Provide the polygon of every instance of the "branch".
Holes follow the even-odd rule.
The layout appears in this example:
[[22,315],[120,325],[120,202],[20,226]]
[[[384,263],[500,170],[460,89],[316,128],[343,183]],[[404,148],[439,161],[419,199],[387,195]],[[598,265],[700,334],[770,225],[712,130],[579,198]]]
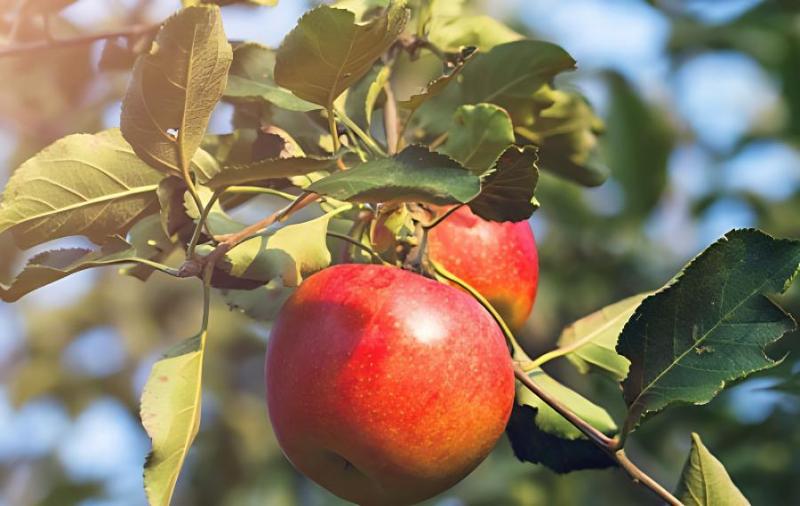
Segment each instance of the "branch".
[[160,27],[160,23],[144,25],[145,24],[135,25],[127,28],[61,39],[47,39],[38,41],[0,46],[0,58],[5,57],[21,55],[44,50],[57,49],[90,44],[102,40],[113,39],[121,37],[128,37],[144,35],[155,31]]

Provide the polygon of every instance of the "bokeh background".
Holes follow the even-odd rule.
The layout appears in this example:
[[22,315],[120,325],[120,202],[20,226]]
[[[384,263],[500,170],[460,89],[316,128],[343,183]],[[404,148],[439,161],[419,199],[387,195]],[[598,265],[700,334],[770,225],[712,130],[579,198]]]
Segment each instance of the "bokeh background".
[[[689,259],[732,227],[759,227],[774,235],[800,238],[800,4],[795,0],[487,0],[471,2],[472,8],[500,18],[518,30],[563,45],[577,60],[580,68],[558,84],[584,93],[607,123],[602,147],[613,176],[600,188],[586,189],[543,175],[538,195],[543,207],[531,219],[541,250],[541,287],[534,313],[521,337],[532,353],[551,348],[561,328],[576,318],[626,296],[662,285]],[[138,421],[138,399],[151,365],[168,346],[198,330],[201,295],[197,281],[153,277],[147,285],[109,270],[84,272],[42,289],[12,305],[0,303],[0,506],[46,505],[121,506],[145,504],[140,471],[150,444]],[[261,371],[267,331],[215,300],[207,359],[202,427],[177,488],[175,505],[333,505],[341,503],[293,471],[278,450],[266,417]],[[794,333],[770,350],[775,357],[793,351],[782,365],[733,387],[704,407],[677,407],[653,419],[632,437],[629,453],[670,489],[675,484],[689,447],[689,432],[698,431],[754,505],[800,505],[800,400],[797,389],[771,389],[800,371],[799,336]],[[127,73],[97,71],[102,44],[0,59],[0,184],[24,160],[60,136],[116,126]],[[474,474],[430,505],[655,504],[653,498],[615,471],[591,471],[558,476],[541,467],[515,462],[506,440]],[[78,0],[53,20],[54,33],[63,36],[161,20],[178,7],[177,0]],[[300,0],[281,0],[276,8],[226,7],[223,11],[228,37],[277,44],[309,4]],[[564,362],[548,365],[550,372],[620,416],[624,408],[616,385],[603,379],[578,377]],[[0,236],[0,279],[6,280],[37,250],[17,251],[9,236]],[[16,0],[0,0],[0,43],[11,26]],[[212,121],[211,132],[229,132],[231,111],[223,104]],[[800,285],[778,299],[793,315],[800,315]],[[83,245],[82,240],[57,240],[58,245]]]

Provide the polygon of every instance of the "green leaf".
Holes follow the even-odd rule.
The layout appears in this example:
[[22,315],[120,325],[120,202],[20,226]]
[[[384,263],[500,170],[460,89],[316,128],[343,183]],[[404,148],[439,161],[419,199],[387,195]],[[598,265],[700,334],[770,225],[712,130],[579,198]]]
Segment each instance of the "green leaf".
[[299,98],[290,91],[277,85],[274,80],[275,52],[264,46],[256,43],[248,42],[236,47],[233,52],[233,59],[224,96],[229,99],[236,99],[248,101],[260,100],[288,110],[303,112],[319,109],[319,106]]
[[32,257],[22,271],[8,286],[0,285],[0,300],[7,302],[13,302],[33,291],[75,273],[91,268],[132,262],[137,257],[137,253],[132,245],[120,238],[114,238],[97,250],[82,248],[61,249],[45,251]]
[[[586,186],[598,186],[606,180],[609,174],[608,168],[598,161],[598,136],[603,130],[604,124],[594,113],[583,97],[576,93],[568,93],[545,86],[530,99],[516,101],[513,107],[509,105],[515,124],[515,131],[519,136],[539,146],[542,168],[562,177]],[[626,146],[620,149],[631,149]]]
[[425,202],[439,205],[465,203],[475,197],[480,192],[480,179],[466,170],[458,163],[445,155],[432,152],[423,146],[411,145],[393,157],[372,160],[345,171],[337,172],[315,182],[308,187],[307,191],[330,196],[339,200],[355,202],[369,202],[402,201]]
[[565,351],[570,350],[565,356],[582,374],[586,374],[593,370],[606,374],[618,381],[622,381],[627,377],[630,361],[616,352],[618,337],[638,306],[649,293],[645,293],[632,296],[605,307],[584,317],[565,328],[558,339],[558,346]]
[[92,135],[84,134],[70,135],[55,142],[21,165],[11,177],[0,202],[0,232],[11,230],[18,244],[23,247],[28,247],[57,238],[74,235],[84,235],[98,243],[113,235],[124,235],[137,220],[158,211],[157,187],[163,175],[140,160],[120,134],[119,130],[113,129]]
[[507,99],[528,98],[545,84],[550,83],[559,72],[575,69],[575,60],[558,45],[540,41],[520,40],[496,46],[487,53],[479,53],[471,64],[466,67],[462,73],[464,79],[463,86],[463,95],[466,103],[476,104],[482,102],[488,102],[504,106]]
[[485,52],[498,45],[518,40],[524,37],[492,17],[483,15],[469,16],[460,16],[434,21],[430,35],[430,40],[441,49],[447,51],[456,51],[465,46],[474,46]]
[[516,222],[528,219],[540,205],[534,196],[539,176],[538,170],[536,166],[537,156],[536,149],[530,146],[521,149],[515,146],[510,146],[501,154],[488,174],[483,177],[483,182],[480,194],[476,198],[469,202],[469,206],[472,211],[483,219],[495,221],[509,221]]
[[122,106],[121,125],[122,133],[141,158],[160,170],[181,174],[188,167],[203,139],[210,116],[225,89],[228,70],[232,59],[232,51],[223,30],[219,7],[188,7],[167,20],[157,37],[150,52],[138,58]]
[[396,3],[388,8],[384,14],[363,25],[355,23],[355,13],[322,5],[306,13],[300,20],[298,24],[286,37],[278,50],[275,68],[275,80],[281,86],[290,90],[298,97],[330,109],[335,99],[346,89],[357,82],[371,69],[373,64],[394,42],[403,29],[409,17],[409,13],[402,3]]
[[266,283],[278,278],[284,287],[297,287],[305,275],[318,271],[330,265],[331,255],[327,247],[326,235],[330,218],[350,208],[347,204],[314,219],[303,223],[285,226],[271,235],[252,238],[231,249],[225,256],[226,263],[225,270],[234,277],[260,281]]
[[619,74],[611,73],[608,77],[611,98],[609,107],[607,127],[604,134],[605,150],[605,157],[616,181],[623,187],[625,198],[625,216],[645,219],[661,197],[667,182],[667,165],[672,152],[675,140],[675,134],[666,119],[666,115],[646,102],[635,90],[632,84]]
[[624,397],[628,407],[625,434],[636,427],[644,417],[675,403],[703,404],[709,401],[729,382],[778,364],[764,354],[764,348],[795,327],[794,320],[765,296],[785,291],[797,275],[800,264],[800,241],[778,240],[754,229],[731,231],[693,260],[670,285],[642,301],[620,336],[616,351],[631,361],[630,372],[623,384]]
[[[162,263],[175,251],[177,244],[168,237],[163,230],[161,216],[153,215],[145,218],[134,225],[129,233],[129,241],[135,249],[137,255],[142,259]],[[120,268],[120,274],[129,275],[145,282],[156,269],[155,267],[140,263]]]
[[[543,464],[560,473],[583,469],[605,468],[615,465],[613,461],[582,434],[579,430],[522,385],[518,383],[515,404],[507,430],[516,457],[523,461]],[[581,418],[608,436],[614,434],[617,428],[613,420],[606,411],[552,378],[540,369],[536,369],[528,374],[539,386],[555,397]]]
[[475,105],[465,105],[458,108],[453,116],[446,143],[442,146],[441,151],[459,162],[468,169],[479,176],[489,170],[504,150],[514,143],[514,134],[511,119],[505,110],[493,104],[482,103]]
[[268,283],[252,290],[223,290],[223,297],[230,308],[237,310],[257,321],[274,321],[284,303],[294,291],[294,287],[285,287],[280,278],[275,278]]
[[698,434],[692,432],[692,447],[688,458],[684,466],[675,495],[685,506],[749,506],[749,502],[734,484],[723,465],[703,444]]
[[291,157],[289,158],[275,158],[263,160],[244,165],[227,167],[216,176],[207,182],[207,186],[213,189],[223,188],[228,186],[261,184],[266,181],[304,175],[330,168],[336,159],[316,157]]
[[154,364],[142,393],[140,413],[143,425],[152,441],[152,450],[147,459],[144,470],[144,485],[150,506],[169,506],[179,474],[188,451],[198,431],[200,422],[202,369],[206,336],[206,330],[199,335],[185,340],[168,352],[166,356]]
[[384,86],[389,80],[391,73],[391,67],[387,65],[373,67],[357,84],[348,90],[345,101],[345,112],[356,124],[367,129],[371,124],[372,116],[378,99],[383,93]]

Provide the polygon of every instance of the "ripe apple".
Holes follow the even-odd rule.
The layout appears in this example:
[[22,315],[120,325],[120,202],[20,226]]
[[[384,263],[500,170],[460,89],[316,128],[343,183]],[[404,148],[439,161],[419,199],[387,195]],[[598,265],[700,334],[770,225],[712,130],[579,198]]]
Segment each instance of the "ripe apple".
[[506,427],[514,397],[514,378],[509,351],[498,325],[479,303],[462,291],[399,268],[372,265],[342,264],[325,269],[306,279],[284,305],[272,329],[266,359],[266,379],[269,414],[279,444],[290,461],[307,476],[340,497],[364,506],[411,505],[448,489],[472,471],[488,454]]
[[526,221],[516,223],[487,221],[476,216],[467,206],[463,206],[429,231],[427,254],[453,274],[473,287],[493,305],[510,327],[517,329],[522,327],[530,314],[536,296],[538,281],[538,256],[533,232]]

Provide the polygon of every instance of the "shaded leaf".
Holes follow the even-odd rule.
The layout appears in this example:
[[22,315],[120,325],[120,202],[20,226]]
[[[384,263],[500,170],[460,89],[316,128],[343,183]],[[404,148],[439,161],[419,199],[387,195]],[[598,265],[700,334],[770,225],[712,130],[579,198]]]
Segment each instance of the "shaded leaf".
[[292,92],[277,85],[274,80],[275,52],[267,47],[257,43],[247,42],[236,47],[233,52],[233,62],[231,66],[224,96],[229,99],[252,100],[262,100],[266,102],[288,110],[304,112],[321,108],[319,106],[295,96]]
[[797,274],[800,263],[800,241],[777,240],[755,229],[731,231],[689,263],[671,284],[642,302],[620,335],[617,352],[631,360],[630,372],[623,384],[623,394],[629,410],[624,430],[630,431],[646,416],[677,402],[701,404],[708,402],[729,382],[773,366],[777,363],[765,355],[764,348],[795,327],[793,319],[767,298],[767,294],[785,292]]
[[28,247],[60,237],[83,234],[97,243],[112,235],[124,235],[136,221],[147,215],[158,212],[157,187],[163,175],[140,160],[115,128],[92,135],[84,134],[70,135],[55,142],[21,165],[14,173],[5,189],[0,207],[0,232],[11,230],[18,244],[23,247]]
[[36,255],[30,259],[20,274],[7,286],[0,285],[0,299],[6,302],[12,302],[37,289],[59,280],[70,275],[90,268],[131,262],[137,257],[137,253],[132,245],[120,238],[113,238],[101,248],[96,250],[81,248],[60,249],[45,251]]
[[297,287],[305,275],[318,271],[330,265],[331,255],[327,247],[326,236],[329,222],[332,217],[350,208],[347,204],[317,218],[298,224],[288,225],[267,236],[259,236],[241,243],[226,254],[226,271],[234,277],[260,281],[266,283],[277,278],[284,287]]
[[389,80],[391,73],[391,67],[387,65],[373,67],[357,84],[348,90],[345,101],[345,111],[349,117],[359,125],[363,127],[368,127],[370,126],[373,113],[378,100],[383,93],[383,89],[385,85]]
[[675,495],[685,506],[749,506],[749,502],[734,484],[723,465],[703,444],[698,434],[692,432],[692,447],[688,458],[684,466]]
[[286,37],[278,50],[275,68],[275,80],[281,86],[290,90],[300,98],[328,108],[341,93],[364,76],[376,61],[394,42],[403,29],[410,14],[401,3],[389,7],[383,15],[375,18],[366,24],[356,24],[354,12],[322,5],[306,13],[291,32]]
[[536,149],[529,146],[522,149],[512,145],[506,149],[497,160],[489,173],[484,176],[480,194],[468,203],[471,210],[483,219],[495,221],[509,221],[516,222],[528,219],[540,205],[534,196],[539,176],[538,170],[536,166],[537,156]]
[[185,166],[189,165],[203,139],[211,113],[225,90],[227,73],[232,59],[232,50],[223,31],[219,7],[188,7],[168,19],[157,36],[150,52],[138,58],[122,105],[121,130],[139,156],[153,166],[161,170],[180,174]]
[[[523,461],[543,464],[560,473],[583,469],[593,469],[610,467],[616,464],[590,441],[575,427],[526,388],[518,383],[514,408],[507,430],[516,457]],[[556,381],[539,368],[529,373],[530,377],[542,388],[547,391],[583,419],[605,434],[610,435],[614,434],[617,428],[613,420],[607,412],[567,387]]]
[[251,318],[258,321],[273,321],[286,300],[294,291],[294,287],[285,287],[280,278],[274,278],[268,283],[252,290],[223,290],[223,296],[228,306],[241,312]]
[[563,330],[558,340],[558,347],[571,350],[566,357],[581,373],[585,374],[593,370],[606,374],[618,381],[624,380],[628,373],[629,360],[617,353],[616,348],[618,338],[623,328],[643,299],[651,294],[644,293],[632,296],[598,310],[574,322]]
[[281,179],[308,174],[329,168],[336,160],[331,158],[307,157],[292,157],[288,158],[274,158],[257,161],[246,165],[236,165],[227,167],[206,183],[210,188],[215,189],[235,185],[251,185],[275,179]]
[[459,162],[465,167],[477,175],[481,175],[490,169],[503,151],[514,143],[513,125],[507,112],[494,104],[481,103],[476,105],[465,105],[458,108],[453,116],[446,143],[442,146],[441,151]]
[[186,455],[198,431],[200,422],[202,369],[206,336],[205,330],[200,335],[187,339],[171,349],[166,356],[154,364],[142,393],[140,412],[142,423],[152,441],[152,449],[144,466],[144,486],[150,506],[168,506]]
[[432,152],[423,146],[411,145],[393,157],[372,160],[345,171],[337,172],[315,182],[307,187],[307,191],[330,196],[339,200],[358,202],[413,201],[425,202],[442,205],[467,202],[480,192],[480,180],[455,161],[445,155]]
[[157,191],[158,200],[161,208],[160,217],[161,226],[165,235],[171,236],[177,232],[191,221],[187,215],[184,205],[184,195],[187,190],[186,184],[181,178],[173,177],[167,177],[160,182]]
[[[152,215],[138,222],[131,230],[129,234],[129,241],[133,246],[138,257],[147,260],[163,263],[176,248],[176,244],[166,235],[163,229],[160,216]],[[147,280],[156,269],[148,265],[138,263],[121,268],[119,273],[135,277],[143,281]]]

